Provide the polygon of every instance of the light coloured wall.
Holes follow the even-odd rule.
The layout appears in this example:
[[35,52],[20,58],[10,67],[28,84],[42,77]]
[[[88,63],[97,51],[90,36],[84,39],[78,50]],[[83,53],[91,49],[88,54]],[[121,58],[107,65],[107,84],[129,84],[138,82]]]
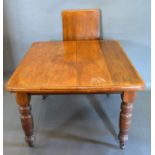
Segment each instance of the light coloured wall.
[[9,0],[4,0],[4,72],[9,71],[14,69],[30,46],[32,42],[36,41],[51,40],[62,40],[62,34],[61,11],[64,9],[72,9],[93,8],[97,8],[101,9],[102,15],[102,36],[105,38],[116,39],[120,40],[124,48],[139,72],[146,82],[146,83],[149,88],[151,82],[150,77],[150,56],[151,58],[150,49],[150,19],[150,4],[150,0],[97,0],[15,0],[17,1]]

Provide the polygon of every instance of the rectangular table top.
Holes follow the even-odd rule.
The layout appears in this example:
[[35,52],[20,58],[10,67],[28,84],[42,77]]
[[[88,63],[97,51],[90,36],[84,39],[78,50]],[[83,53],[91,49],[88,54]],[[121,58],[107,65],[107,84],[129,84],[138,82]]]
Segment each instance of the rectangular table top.
[[33,43],[31,47],[9,80],[6,86],[7,89],[12,92],[44,93],[97,93],[111,91],[140,90],[144,88],[144,82],[139,75],[125,53],[121,47],[118,41],[112,40],[92,40],[90,41],[73,41],[41,42],[37,42]]

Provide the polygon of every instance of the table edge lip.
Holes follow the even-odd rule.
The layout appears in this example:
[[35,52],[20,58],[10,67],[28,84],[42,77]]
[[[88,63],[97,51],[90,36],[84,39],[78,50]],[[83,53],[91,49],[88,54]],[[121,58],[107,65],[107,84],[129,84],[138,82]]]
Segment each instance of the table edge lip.
[[145,90],[146,87],[144,83],[143,85],[131,86],[123,86],[107,87],[106,88],[100,87],[81,87],[83,86],[79,87],[65,87],[59,88],[61,87],[57,87],[50,89],[31,89],[19,88],[21,89],[17,88],[13,88],[9,87],[6,85],[5,87],[7,91],[12,92],[22,92],[29,93],[33,92],[42,93],[64,93],[64,94],[69,92],[69,93],[73,92],[74,93],[78,92],[76,93],[85,93],[83,92],[89,93],[94,92],[98,93],[110,91],[108,92],[122,91],[120,92],[125,91],[141,91]]

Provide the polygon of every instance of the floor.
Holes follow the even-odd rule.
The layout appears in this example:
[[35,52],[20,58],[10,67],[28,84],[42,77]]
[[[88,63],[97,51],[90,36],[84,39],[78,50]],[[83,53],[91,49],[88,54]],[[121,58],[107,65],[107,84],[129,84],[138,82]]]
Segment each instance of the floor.
[[[150,122],[151,118],[150,117],[151,111],[150,90],[138,93],[133,112],[132,124],[129,133],[129,139],[125,150],[120,150],[117,138],[118,131],[118,125],[120,106],[121,100],[118,94],[108,96],[104,95],[52,95],[43,100],[41,96],[32,96],[31,103],[35,126],[35,144],[34,148],[30,148],[25,144],[22,130],[19,117],[18,108],[16,105],[14,94],[10,94],[4,90],[4,155],[65,155],[63,154],[70,155],[150,155]],[[4,84],[9,76],[10,75],[4,76]]]

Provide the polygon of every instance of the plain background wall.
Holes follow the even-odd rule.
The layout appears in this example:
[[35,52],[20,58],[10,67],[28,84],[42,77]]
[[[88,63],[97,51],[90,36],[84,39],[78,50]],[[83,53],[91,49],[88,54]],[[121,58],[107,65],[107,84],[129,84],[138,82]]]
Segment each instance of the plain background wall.
[[61,11],[64,9],[72,9],[95,8],[100,8],[102,15],[102,34],[103,38],[114,39],[118,39],[127,53],[133,63],[143,78],[146,82],[147,87],[150,87],[151,80],[150,76],[151,60],[150,46],[151,32],[151,14],[150,16],[151,8],[151,4],[150,0],[111,0],[15,0],[17,1],[9,0],[4,0],[4,72],[10,71],[14,69],[20,61],[30,46],[32,42],[37,41],[62,40],[62,34]]

